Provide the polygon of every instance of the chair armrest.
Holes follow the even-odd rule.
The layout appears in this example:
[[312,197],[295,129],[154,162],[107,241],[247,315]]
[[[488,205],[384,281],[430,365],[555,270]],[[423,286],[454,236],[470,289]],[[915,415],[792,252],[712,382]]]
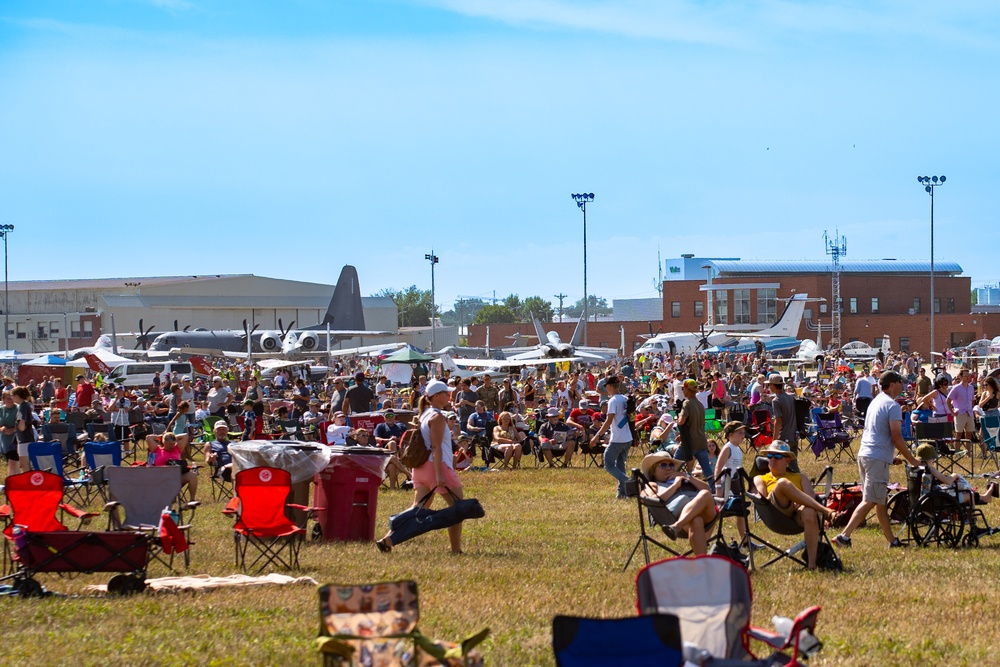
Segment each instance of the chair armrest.
[[182,506],[182,510],[194,510],[201,505],[201,501],[189,501]]
[[238,497],[234,497],[230,499],[230,500],[222,511],[223,514],[230,515],[234,515],[239,514],[241,507],[241,502]]
[[109,501],[103,506],[103,511],[109,512],[116,508],[121,506],[120,502],[116,501]]
[[5,521],[10,519],[12,512],[11,507],[7,504],[3,504],[5,505],[0,506],[0,519]]
[[314,507],[306,506],[298,504],[288,503],[287,507],[305,512],[310,516],[317,511],[322,511],[326,509],[322,507]]
[[99,516],[100,512],[88,512],[74,507],[65,503],[60,503],[59,507],[64,511],[76,518],[83,519],[88,519]]
[[782,650],[788,646],[788,638],[771,631],[761,628],[750,626],[745,634],[751,638],[760,641],[777,650]]

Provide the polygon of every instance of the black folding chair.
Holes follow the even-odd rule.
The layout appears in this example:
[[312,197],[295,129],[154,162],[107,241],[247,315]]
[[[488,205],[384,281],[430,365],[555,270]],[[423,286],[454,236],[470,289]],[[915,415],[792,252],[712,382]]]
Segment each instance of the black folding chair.
[[626,497],[636,499],[638,512],[639,526],[639,536],[622,570],[626,571],[639,548],[642,547],[645,564],[650,564],[649,547],[650,543],[674,556],[682,556],[691,553],[690,549],[683,554],[653,537],[649,532],[653,528],[658,526],[662,529],[676,522],[676,518],[661,500],[644,498],[641,492],[642,488],[651,483],[638,468],[632,468],[632,477],[626,484]]
[[[935,447],[939,455],[938,464],[944,474],[951,474],[956,467],[970,476],[975,474],[975,451],[971,441],[954,437],[954,424],[948,421],[922,422],[913,422],[914,434],[918,444],[923,443],[930,443]],[[968,467],[960,461],[968,454]]]

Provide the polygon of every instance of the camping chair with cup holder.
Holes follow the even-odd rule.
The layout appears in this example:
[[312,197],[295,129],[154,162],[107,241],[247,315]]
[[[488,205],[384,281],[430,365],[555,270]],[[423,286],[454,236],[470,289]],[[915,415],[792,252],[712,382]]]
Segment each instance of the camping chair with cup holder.
[[[638,610],[640,614],[670,614],[678,617],[686,664],[714,667],[734,667],[738,665],[762,667],[801,667],[803,660],[819,651],[822,645],[815,635],[816,622],[821,608],[817,606],[806,608],[794,619],[781,619],[783,626],[771,631],[751,626],[752,592],[748,571],[730,559],[710,555],[691,558],[673,558],[659,561],[641,568],[636,578]],[[762,642],[772,654],[765,658],[758,658],[751,650],[751,640]]]
[[[912,423],[916,444],[928,443],[933,444],[938,452],[941,471],[946,474],[952,474],[956,468],[969,475],[975,475],[975,449],[971,440],[959,439],[954,438],[954,426],[953,422],[931,417],[931,421],[926,422],[920,421]],[[968,455],[967,466],[965,460]]]
[[381,667],[410,667],[414,665],[461,665],[465,667],[482,667],[482,657],[475,648],[490,634],[487,628],[456,643],[436,641],[424,636],[417,627],[419,619],[419,601],[416,581],[393,581],[358,585],[324,585],[319,588],[320,633],[315,643],[322,657],[323,667],[354,667],[362,665],[377,665]]
[[63,464],[63,451],[61,443],[54,441],[52,442],[32,442],[28,444],[28,452],[32,469],[49,472],[58,475],[63,479],[65,496],[68,502],[73,502],[86,507],[90,500],[91,479],[79,465],[79,461],[74,461],[73,477],[67,474]]
[[47,442],[58,441],[62,444],[64,464],[71,466],[78,462],[76,460],[77,452],[77,429],[72,423],[49,423],[47,422],[42,424],[40,429],[43,440]]
[[115,595],[126,595],[142,592],[146,586],[146,574],[150,553],[150,539],[146,534],[130,532],[96,532],[66,531],[44,532],[29,531],[16,538],[21,543],[15,554],[16,572],[0,580],[12,579],[14,588],[21,597],[33,597],[45,595],[44,589],[35,577],[39,573],[84,574],[115,572],[107,584],[108,592]]
[[[299,549],[306,531],[287,516],[286,509],[295,509],[305,512],[309,519],[314,512],[324,508],[310,507],[287,502],[291,489],[291,477],[289,472],[281,469],[268,467],[258,467],[240,471],[235,475],[234,486],[235,494],[222,512],[235,519],[233,530],[236,565],[246,572],[260,573],[271,564],[290,570],[299,568]],[[253,548],[253,559],[248,561],[248,551]]]
[[[768,498],[758,494],[752,478],[744,469],[740,473],[744,497],[752,505],[756,519],[762,522],[770,530],[778,535],[792,537],[802,535],[805,529],[791,516],[786,515],[775,507]],[[804,538],[786,550],[763,538],[759,533],[753,533],[751,522],[747,521],[747,539],[751,542],[755,541],[775,555],[762,564],[758,565],[755,558],[755,549],[749,549],[749,570],[763,569],[786,558],[807,567],[806,544]],[[819,533],[817,547],[817,565],[822,569],[841,571],[843,567],[826,532],[823,517],[817,516]],[[815,495],[820,504],[826,504],[827,499],[833,488],[833,466],[827,466],[817,479],[811,481],[814,486],[825,486],[825,492]],[[764,474],[768,472],[767,458],[757,457],[754,461],[756,474]]]
[[815,418],[815,436],[811,449],[817,457],[826,452],[830,458],[831,462],[837,462],[843,454],[852,462],[857,461],[851,445],[853,438],[842,425],[839,413],[819,412],[814,414]]
[[[666,533],[664,529],[668,526],[676,522],[677,519],[662,500],[643,497],[641,490],[652,482],[637,468],[633,468],[631,478],[626,484],[626,498],[636,498],[638,512],[639,536],[622,570],[626,571],[641,546],[645,564],[650,564],[650,545],[656,546],[674,556],[683,556],[691,553],[689,549],[683,553],[660,541],[649,533],[657,526]],[[686,534],[677,536],[687,538]],[[706,526],[707,531],[711,526]]]
[[13,531],[15,524],[27,532],[57,532],[69,530],[60,519],[60,514],[70,516],[77,519],[77,529],[90,522],[98,513],[85,511],[63,502],[64,488],[64,481],[61,476],[48,472],[36,470],[30,471],[7,477],[3,489],[7,500],[6,504],[0,506],[0,523],[5,540],[3,556],[3,572],[8,573],[11,560],[10,542],[13,538]]
[[119,442],[86,442],[83,447],[84,457],[92,488],[97,492],[105,503],[110,500],[107,491],[108,481],[108,468],[122,466],[122,448]]
[[[191,535],[193,516],[200,503],[196,501],[184,502],[181,493],[181,468],[177,466],[119,466],[105,469],[108,482],[108,493],[111,500],[103,507],[108,516],[107,530],[141,532],[150,536],[152,548],[150,560],[157,560],[172,572],[176,571],[173,564],[175,555],[182,552],[185,568],[190,566],[192,540]],[[164,518],[164,509],[169,510],[169,521]]]
[[767,446],[774,440],[773,425],[771,414],[768,410],[753,410],[751,413],[751,423],[747,429],[746,448],[745,453],[752,454],[757,450]]
[[673,614],[656,614],[608,619],[601,619],[570,616],[555,616],[552,625],[552,642],[556,667],[591,667],[595,665],[633,664],[645,667],[679,667],[683,661],[680,622]]

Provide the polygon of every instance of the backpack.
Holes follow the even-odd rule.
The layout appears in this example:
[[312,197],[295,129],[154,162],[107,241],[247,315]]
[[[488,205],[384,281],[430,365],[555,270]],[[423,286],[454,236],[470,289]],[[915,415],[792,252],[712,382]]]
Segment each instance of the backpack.
[[837,519],[830,523],[831,527],[843,527],[848,523],[855,509],[862,501],[862,488],[858,486],[833,489],[830,493],[826,503],[827,507],[835,510],[841,514]]
[[399,447],[399,458],[403,465],[411,469],[417,468],[427,462],[430,456],[430,450],[425,443],[419,425],[410,427],[402,436]]
[[823,570],[838,572],[843,572],[844,568],[843,563],[831,545],[825,541],[821,540],[817,545],[817,568]]

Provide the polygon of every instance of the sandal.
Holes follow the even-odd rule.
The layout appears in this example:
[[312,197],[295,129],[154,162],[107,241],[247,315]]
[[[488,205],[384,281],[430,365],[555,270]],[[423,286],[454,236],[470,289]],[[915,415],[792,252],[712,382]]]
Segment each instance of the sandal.
[[383,553],[388,553],[392,551],[392,546],[386,542],[386,538],[382,538],[382,539],[375,541],[375,543],[379,551]]

